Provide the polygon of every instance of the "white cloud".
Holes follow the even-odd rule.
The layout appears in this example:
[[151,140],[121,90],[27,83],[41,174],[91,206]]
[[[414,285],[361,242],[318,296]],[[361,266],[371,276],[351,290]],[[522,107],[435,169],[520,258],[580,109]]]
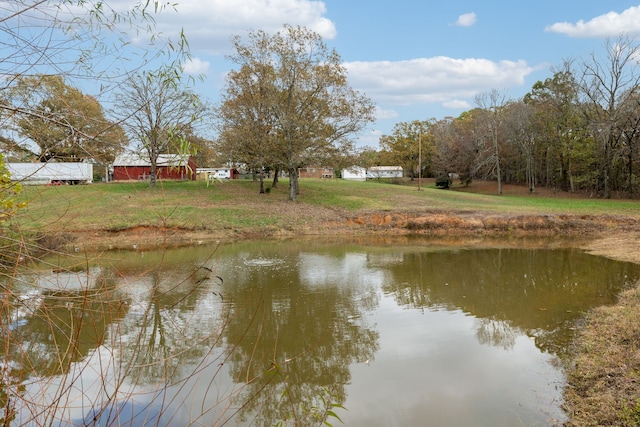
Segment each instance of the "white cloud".
[[286,24],[303,26],[316,32],[326,39],[333,39],[337,33],[334,23],[324,16],[327,12],[324,2],[309,0],[201,0],[182,0],[177,3],[177,12],[167,9],[156,17],[159,31],[175,39],[182,28],[192,50],[209,54],[228,53],[230,47],[229,38],[234,35],[245,36],[249,30],[263,30],[269,32],[276,32]]
[[555,32],[567,35],[571,37],[587,38],[588,37],[598,37],[617,36],[623,33],[640,33],[640,6],[635,6],[627,9],[621,13],[613,12],[598,16],[588,21],[581,20],[576,23],[562,22],[555,23],[545,28],[546,32]]
[[462,100],[457,99],[453,99],[453,100],[446,101],[442,103],[442,107],[449,109],[464,110],[468,110],[472,108],[472,104],[470,102]]
[[183,69],[186,74],[195,75],[206,75],[209,70],[210,64],[208,61],[204,61],[198,58],[194,57],[189,61],[185,63]]
[[397,118],[399,115],[396,110],[388,109],[383,109],[378,106],[376,106],[375,111],[375,115],[376,119],[380,120]]
[[475,24],[477,20],[477,16],[473,11],[472,13],[468,13],[460,15],[457,20],[455,24],[455,25],[460,26],[471,26]]
[[457,59],[441,56],[430,58],[422,58],[403,61],[351,62],[343,64],[348,69],[350,85],[363,92],[379,104],[402,105],[439,103],[453,105],[461,99],[472,99],[476,94],[489,90],[524,85],[526,76],[535,70],[524,61],[502,61],[496,62],[485,59],[470,58],[466,59]]
[[356,144],[359,148],[370,147],[379,147],[379,141],[380,137],[385,133],[380,130],[376,129],[372,129],[369,131],[365,131],[361,134],[358,137]]

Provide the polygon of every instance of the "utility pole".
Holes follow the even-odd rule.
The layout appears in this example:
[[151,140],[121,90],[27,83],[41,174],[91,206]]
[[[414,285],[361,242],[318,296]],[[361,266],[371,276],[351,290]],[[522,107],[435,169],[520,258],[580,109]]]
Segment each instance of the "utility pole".
[[418,187],[418,191],[421,191],[421,172],[422,168],[421,153],[421,131],[419,134],[419,152],[418,167],[419,171]]

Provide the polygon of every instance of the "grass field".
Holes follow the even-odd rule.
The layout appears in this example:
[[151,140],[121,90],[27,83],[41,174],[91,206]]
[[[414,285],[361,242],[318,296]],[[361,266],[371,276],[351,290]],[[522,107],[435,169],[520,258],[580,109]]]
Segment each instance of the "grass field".
[[554,214],[622,216],[640,219],[640,202],[633,200],[610,200],[583,198],[542,190],[535,194],[523,193],[522,188],[506,186],[502,195],[493,194],[495,183],[474,183],[463,191],[436,189],[431,181],[424,182],[419,192],[415,182],[398,185],[378,181],[356,182],[341,180],[304,179],[300,181],[300,195],[297,203],[288,202],[288,180],[281,180],[276,188],[269,188],[269,193],[259,194],[259,184],[248,180],[218,182],[208,187],[202,182],[160,182],[154,190],[145,183],[116,183],[75,186],[25,186],[20,197],[28,205],[14,218],[21,230],[27,232],[97,230],[116,231],[136,227],[174,227],[192,230],[227,230],[259,232],[266,228],[296,228],[342,216],[354,216],[363,212],[473,212],[477,213],[547,215]]

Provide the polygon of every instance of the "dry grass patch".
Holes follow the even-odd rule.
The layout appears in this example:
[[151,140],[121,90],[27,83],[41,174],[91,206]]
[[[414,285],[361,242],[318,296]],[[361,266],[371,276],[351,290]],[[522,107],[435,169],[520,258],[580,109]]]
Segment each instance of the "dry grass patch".
[[614,306],[597,308],[587,316],[586,323],[576,342],[575,357],[567,372],[569,385],[565,393],[566,402],[565,407],[571,418],[569,426],[640,426],[640,315],[638,311],[640,304],[640,289],[634,288],[621,294],[619,304]]
[[601,230],[604,226],[593,221],[585,219],[579,216],[565,215],[501,215],[481,213],[475,214],[453,213],[435,213],[428,215],[423,215],[408,219],[405,226],[409,231],[416,232],[443,233],[453,231],[461,231],[481,233],[518,234],[528,234],[533,233],[537,234],[578,233],[587,232],[591,233]]

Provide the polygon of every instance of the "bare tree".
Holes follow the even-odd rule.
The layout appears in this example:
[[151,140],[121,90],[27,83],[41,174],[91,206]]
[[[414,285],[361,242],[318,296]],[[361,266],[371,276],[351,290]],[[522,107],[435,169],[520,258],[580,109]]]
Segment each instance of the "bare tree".
[[[81,87],[99,102],[104,102],[119,85],[147,64],[161,57],[167,67],[175,69],[189,56],[186,40],[181,33],[179,40],[164,39],[155,29],[154,15],[174,6],[158,0],[139,0],[132,2],[130,8],[116,10],[107,3],[81,0],[13,0],[0,3],[0,73],[3,77],[0,86],[0,129],[7,130],[15,128],[15,120],[32,118],[61,129],[67,134],[100,144],[114,124],[106,122],[101,126],[77,127],[75,123],[63,116],[42,114],[37,103],[25,103],[20,100],[29,99],[29,91],[22,90],[23,98],[11,98],[10,93],[19,82],[42,76],[55,76],[75,87]],[[15,133],[6,133],[6,142],[3,147],[21,151],[35,144],[27,137],[18,142],[14,141]],[[132,44],[130,34],[144,34],[150,44],[140,43]]]
[[611,197],[612,185],[612,177],[616,162],[623,158],[623,144],[625,137],[625,129],[624,122],[628,121],[627,115],[634,110],[623,107],[634,102],[640,89],[640,73],[638,69],[638,58],[640,54],[640,46],[635,39],[622,35],[615,40],[607,39],[605,46],[605,53],[603,58],[598,57],[595,53],[591,54],[590,58],[581,65],[582,72],[580,82],[581,92],[585,98],[585,106],[584,113],[588,119],[594,136],[598,142],[600,147],[599,188],[607,199]]
[[502,125],[503,117],[503,108],[506,104],[508,100],[506,94],[494,89],[488,92],[483,93],[476,96],[475,101],[478,106],[484,113],[481,118],[481,130],[488,139],[493,149],[493,153],[491,158],[494,166],[494,173],[497,179],[498,185],[498,194],[502,194],[502,174],[500,158],[499,141],[499,133]]
[[155,187],[157,177],[156,173],[157,161],[160,154],[188,154],[189,146],[185,147],[183,143],[188,143],[187,135],[191,133],[194,127],[206,114],[206,106],[202,103],[197,95],[182,88],[179,80],[174,73],[161,71],[156,73],[146,73],[130,79],[123,91],[115,96],[119,107],[113,113],[137,147],[138,153],[143,153],[145,158],[151,163],[150,180],[150,186]]
[[457,118],[448,117],[435,123],[431,128],[435,141],[433,160],[433,169],[436,176],[441,178],[452,173],[458,175],[461,184],[469,185],[476,176],[477,170],[478,151],[475,133],[475,119],[473,113],[464,113]]
[[533,109],[530,105],[521,101],[512,103],[506,108],[506,124],[505,129],[507,138],[510,143],[516,146],[525,163],[525,180],[530,192],[534,194],[536,185],[535,160],[535,155],[536,135],[533,129]]

